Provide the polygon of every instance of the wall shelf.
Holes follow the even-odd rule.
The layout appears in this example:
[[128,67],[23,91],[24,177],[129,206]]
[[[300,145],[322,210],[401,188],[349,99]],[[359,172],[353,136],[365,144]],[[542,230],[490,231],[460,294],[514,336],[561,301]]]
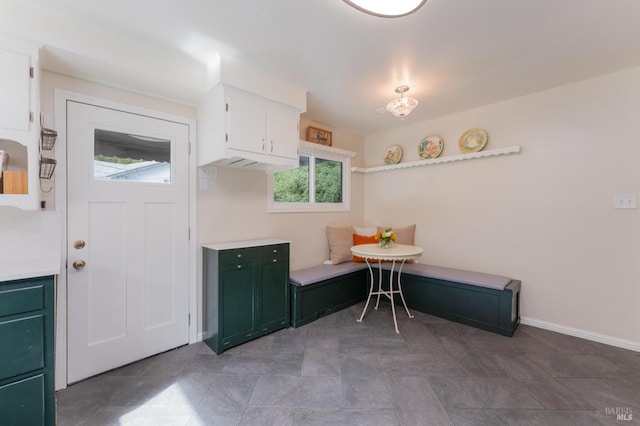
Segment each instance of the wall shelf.
[[300,140],[299,143],[299,147],[308,150],[319,152],[324,152],[328,153],[342,156],[352,158],[356,157],[357,153],[350,151],[329,146],[327,146],[316,143]]
[[361,167],[353,167],[351,172],[369,173],[392,170],[415,167],[439,164],[464,160],[468,160],[516,153],[520,153],[520,145],[511,147],[482,151],[475,153],[463,154],[432,159],[428,159],[396,164],[363,168]]

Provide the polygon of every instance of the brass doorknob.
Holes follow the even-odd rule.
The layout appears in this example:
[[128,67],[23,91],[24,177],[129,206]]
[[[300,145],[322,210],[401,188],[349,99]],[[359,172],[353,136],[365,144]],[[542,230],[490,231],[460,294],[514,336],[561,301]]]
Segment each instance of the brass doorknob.
[[76,270],[80,270],[82,269],[86,266],[86,262],[83,260],[76,260],[78,261],[74,261],[72,265]]
[[81,249],[85,247],[85,241],[81,240],[76,240],[75,242],[74,240],[73,247],[76,249]]

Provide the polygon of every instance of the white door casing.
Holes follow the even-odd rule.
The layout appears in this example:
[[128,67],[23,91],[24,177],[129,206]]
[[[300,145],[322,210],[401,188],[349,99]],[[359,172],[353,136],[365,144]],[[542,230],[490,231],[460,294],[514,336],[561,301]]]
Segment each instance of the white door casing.
[[[67,100],[67,288],[68,324],[67,382],[70,383],[189,342],[189,200],[189,127],[182,123]],[[94,177],[94,133],[96,129],[170,141],[170,183],[101,180]],[[72,265],[77,261],[87,262],[83,269],[75,269]],[[74,248],[74,241],[85,241],[85,248]]]

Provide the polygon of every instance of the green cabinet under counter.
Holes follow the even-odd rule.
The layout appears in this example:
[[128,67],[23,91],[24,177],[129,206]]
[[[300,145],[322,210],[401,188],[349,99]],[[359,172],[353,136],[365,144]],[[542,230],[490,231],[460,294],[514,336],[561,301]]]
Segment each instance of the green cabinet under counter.
[[283,328],[289,327],[290,319],[289,296],[289,242],[274,242],[254,246],[241,244],[237,247],[232,244],[204,246],[203,251],[204,322],[203,327],[204,334],[203,339],[218,355],[230,348]]
[[0,418],[3,425],[55,425],[54,356],[54,276],[0,282]]

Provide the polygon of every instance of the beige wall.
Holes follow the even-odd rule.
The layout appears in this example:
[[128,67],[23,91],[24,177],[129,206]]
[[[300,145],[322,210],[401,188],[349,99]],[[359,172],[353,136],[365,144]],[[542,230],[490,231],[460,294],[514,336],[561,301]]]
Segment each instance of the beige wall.
[[640,347],[640,261],[640,210],[614,210],[614,194],[640,193],[640,145],[637,138],[640,113],[640,72],[640,68],[577,83],[406,127],[390,132],[366,137],[365,165],[381,165],[383,152],[393,142],[401,145],[405,153],[404,161],[418,160],[417,143],[429,134],[441,134],[445,142],[444,156],[459,155],[458,138],[467,128],[480,127],[488,130],[489,140],[486,150],[519,145],[523,151],[518,154],[367,174],[365,178],[365,221],[369,224],[391,224],[397,227],[416,222],[416,243],[426,249],[421,262],[507,275],[522,280],[521,313],[531,323],[614,340]]
[[[640,225],[638,210],[613,210],[613,194],[639,193],[640,169],[636,165],[640,147],[636,140],[636,122],[640,114],[640,69],[634,69],[483,107],[366,138],[301,119],[301,140],[310,124],[333,131],[333,146],[357,152],[353,166],[380,166],[384,150],[393,142],[403,146],[406,161],[418,160],[417,145],[423,136],[438,134],[446,140],[443,156],[458,155],[457,140],[464,131],[475,126],[487,129],[490,138],[486,150],[517,145],[523,149],[519,154],[368,174],[352,174],[352,212],[330,213],[267,213],[267,174],[218,167],[218,179],[210,182],[207,190],[197,192],[198,243],[272,237],[292,240],[291,269],[316,265],[329,256],[324,226],[391,224],[399,227],[416,222],[416,243],[426,248],[422,262],[509,275],[523,280],[522,315],[529,321],[640,345],[640,313],[635,305],[640,298],[640,263],[636,259],[640,249]],[[197,116],[193,108],[44,71],[42,75],[42,108],[45,126],[53,127],[54,87],[61,89],[187,117]]]
[[[259,171],[250,171],[219,167],[217,180],[210,181],[207,190],[198,192],[198,223],[200,244],[216,242],[262,238],[278,238],[291,240],[291,269],[296,269],[316,265],[329,258],[328,245],[325,232],[326,225],[342,226],[361,223],[363,219],[363,175],[357,174],[352,176],[352,199],[350,212],[318,213],[267,213],[267,174]],[[328,126],[301,119],[301,139],[305,138],[306,126],[310,124],[333,131],[333,147],[354,151],[358,154],[352,161],[353,165],[363,165],[363,137],[343,132]]]

